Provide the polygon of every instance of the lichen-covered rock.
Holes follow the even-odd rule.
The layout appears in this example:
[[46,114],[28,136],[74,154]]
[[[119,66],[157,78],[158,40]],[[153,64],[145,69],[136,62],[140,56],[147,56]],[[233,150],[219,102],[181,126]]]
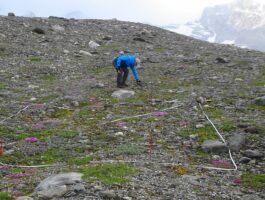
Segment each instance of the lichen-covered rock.
[[262,158],[264,156],[263,153],[259,152],[261,151],[255,150],[247,149],[249,150],[244,151],[244,155],[250,158]]
[[68,173],[60,174],[53,176],[51,176],[45,179],[36,187],[35,191],[37,195],[37,196],[45,198],[62,197],[67,191],[68,193],[69,185],[73,185],[78,183],[81,182],[82,173],[75,173],[71,172],[73,173]]
[[112,97],[115,97],[119,99],[124,99],[129,98],[133,96],[134,96],[135,92],[130,90],[118,90],[112,93]]
[[244,146],[246,142],[246,136],[243,134],[235,134],[229,138],[228,141],[229,148],[234,151],[238,152],[242,146]]
[[260,106],[265,106],[265,96],[261,97],[259,97],[255,99],[255,104],[259,105]]
[[227,148],[226,144],[223,143],[223,142],[216,140],[206,140],[206,142],[205,140],[201,146],[204,151],[209,152],[219,153],[222,152],[228,152],[228,148]]

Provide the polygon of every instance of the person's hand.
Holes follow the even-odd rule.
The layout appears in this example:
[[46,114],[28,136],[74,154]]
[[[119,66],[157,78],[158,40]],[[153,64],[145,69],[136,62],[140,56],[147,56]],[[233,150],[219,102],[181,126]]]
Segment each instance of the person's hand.
[[116,68],[117,73],[121,73],[120,69]]
[[139,80],[136,81],[137,85],[142,86],[142,82]]

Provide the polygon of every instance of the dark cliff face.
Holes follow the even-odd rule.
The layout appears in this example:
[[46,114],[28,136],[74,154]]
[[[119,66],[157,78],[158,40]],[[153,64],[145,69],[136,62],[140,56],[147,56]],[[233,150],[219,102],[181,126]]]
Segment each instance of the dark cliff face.
[[[239,143],[233,143],[233,148],[237,150],[233,155],[240,167],[239,172],[249,172],[249,175],[264,174],[264,156],[259,152],[264,152],[264,82],[265,78],[264,63],[265,55],[261,52],[237,48],[233,46],[208,43],[148,25],[114,20],[77,20],[52,17],[47,18],[0,17],[0,138],[11,145],[4,147],[10,153],[0,157],[0,163],[24,165],[59,164],[54,168],[30,170],[30,178],[21,179],[22,184],[18,185],[6,178],[6,173],[1,174],[0,189],[9,186],[8,191],[24,190],[31,193],[40,180],[63,171],[79,171],[86,173],[84,187],[67,187],[69,192],[58,198],[73,199],[112,199],[194,199],[196,195],[203,198],[242,199],[249,191],[249,187],[256,189],[256,197],[262,198],[262,189],[246,181],[244,185],[236,185],[232,180],[238,177],[231,173],[202,170],[203,166],[226,164],[228,168],[233,166],[222,161],[229,159],[228,154],[216,152],[201,152],[205,140],[213,149],[220,148],[220,143],[208,141],[219,138],[200,110],[197,100],[202,99],[204,109],[227,140],[231,138],[240,138]],[[128,79],[128,90],[134,90],[135,96],[125,99],[117,99],[111,96],[116,89],[116,73],[110,61],[122,50],[131,52],[142,60],[141,66],[137,69],[143,83],[142,87],[137,86],[131,74]],[[112,170],[117,168],[126,175],[131,175],[131,168],[126,167],[128,163],[135,163],[129,166],[135,168],[133,178],[125,179],[114,177]],[[29,137],[36,137],[38,141],[32,143],[24,140]],[[110,161],[127,163],[124,165],[103,163]],[[95,173],[95,163],[102,163]],[[91,159],[95,161],[94,165],[88,164]],[[220,162],[211,162],[216,159]]]
[[233,41],[238,46],[247,47],[251,49],[257,49],[255,50],[265,51],[264,44],[264,32],[265,28],[264,23],[264,8],[261,4],[257,4],[253,1],[248,1],[242,0],[232,4],[223,5],[212,7],[205,9],[199,21],[199,22],[205,29],[211,33],[211,36],[215,35],[215,42],[220,43],[227,41]]

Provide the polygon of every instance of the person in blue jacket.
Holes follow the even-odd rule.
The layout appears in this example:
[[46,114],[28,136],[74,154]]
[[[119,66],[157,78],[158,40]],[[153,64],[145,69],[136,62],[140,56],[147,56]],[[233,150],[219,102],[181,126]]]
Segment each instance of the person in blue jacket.
[[129,69],[128,69],[129,67],[132,71],[137,84],[141,86],[141,82],[139,78],[138,73],[136,69],[136,66],[140,63],[140,59],[136,58],[136,56],[130,55],[121,55],[117,57],[112,61],[115,68],[116,68],[117,74],[117,87],[121,88],[128,87],[128,86],[126,83],[127,78],[129,73]]

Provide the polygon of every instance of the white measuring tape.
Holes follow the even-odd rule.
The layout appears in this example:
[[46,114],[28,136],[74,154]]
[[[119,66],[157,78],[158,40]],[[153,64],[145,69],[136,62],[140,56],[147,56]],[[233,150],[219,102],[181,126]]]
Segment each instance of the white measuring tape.
[[[200,102],[199,105],[203,113],[203,114],[206,118],[211,124],[215,130],[219,137],[223,142],[223,143],[227,145],[226,141],[225,140],[221,134],[217,129],[213,123],[209,118],[206,113],[205,113],[201,104]],[[230,171],[234,171],[238,169],[238,168],[232,156],[230,148],[228,146],[228,150],[230,158],[234,166],[234,169],[217,168],[213,167],[206,167],[204,168],[211,169],[221,170]]]

